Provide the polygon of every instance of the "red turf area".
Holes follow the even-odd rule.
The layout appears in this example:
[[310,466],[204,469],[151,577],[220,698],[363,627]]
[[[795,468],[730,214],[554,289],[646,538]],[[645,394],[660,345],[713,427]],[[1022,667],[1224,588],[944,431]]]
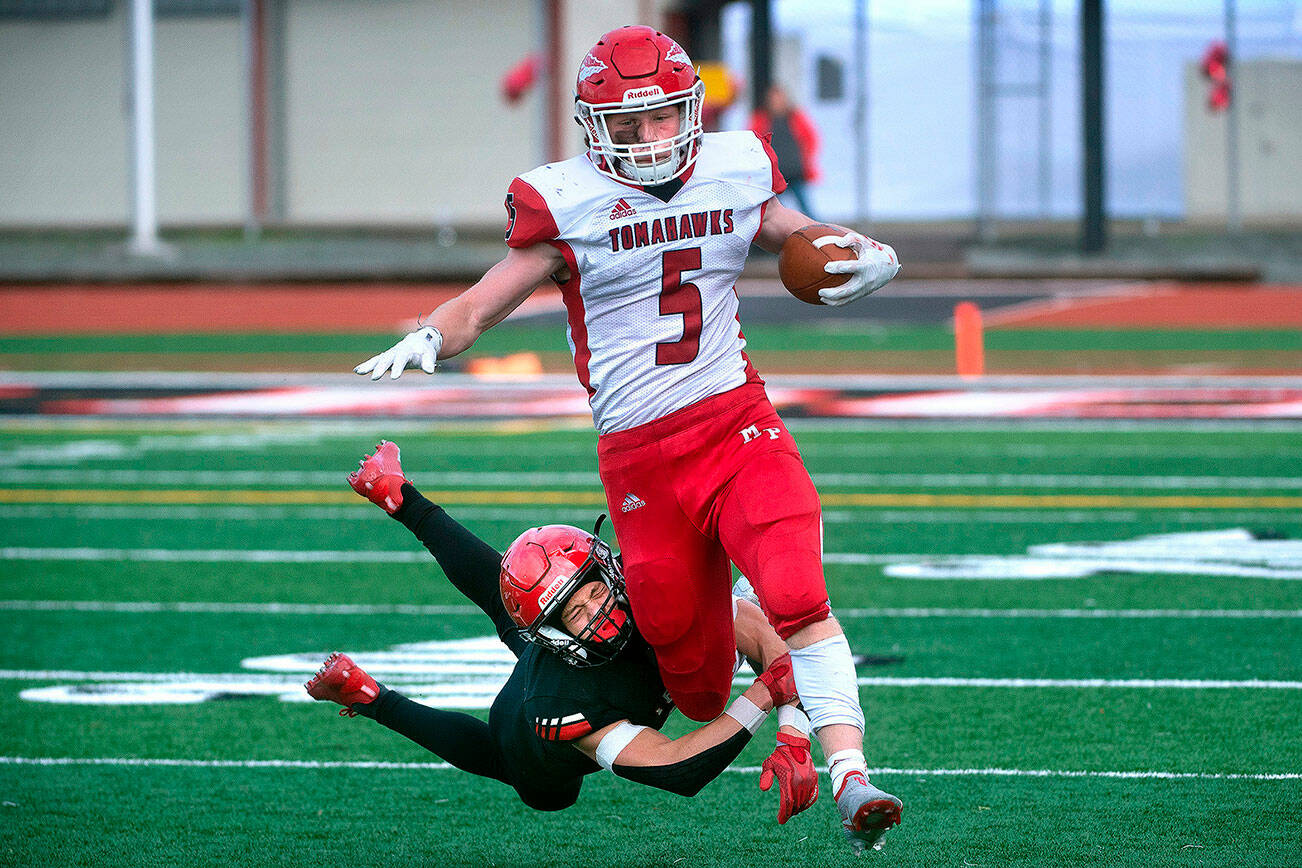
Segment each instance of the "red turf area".
[[459,284],[350,283],[346,284],[289,284],[255,285],[221,284],[115,285],[75,285],[8,287],[0,292],[0,330],[11,333],[53,333],[75,331],[106,333],[197,332],[317,332],[403,330],[466,287]]
[[[193,332],[276,332],[401,331],[412,328],[418,315],[427,313],[465,288],[464,284],[351,283],[246,285],[232,284],[83,285],[10,286],[0,289],[0,332],[36,334],[76,331],[104,333]],[[1115,293],[1032,302],[986,313],[986,327],[1069,328],[1302,328],[1302,285],[1222,285],[1155,283],[1120,287]],[[559,290],[544,286],[525,306],[559,306]]]
[[1122,287],[1117,292],[1085,297],[1035,301],[993,312],[984,318],[987,326],[1005,328],[1176,328],[1199,329],[1302,328],[1302,285],[1218,285],[1211,287],[1171,282]]

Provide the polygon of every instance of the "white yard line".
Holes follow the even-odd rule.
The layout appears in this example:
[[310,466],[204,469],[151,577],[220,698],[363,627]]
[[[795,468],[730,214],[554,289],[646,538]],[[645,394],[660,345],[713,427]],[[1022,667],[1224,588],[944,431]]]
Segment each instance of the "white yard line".
[[[1193,476],[1036,474],[825,472],[813,471],[815,484],[830,487],[964,488],[1206,490],[1302,490],[1302,476]],[[193,485],[223,487],[263,486],[286,487],[342,487],[345,473],[334,470],[167,470],[132,468],[14,468],[0,470],[0,484],[106,484],[168,486]],[[502,471],[487,470],[426,473],[424,481],[427,486],[452,487],[498,486],[517,488],[560,486],[600,486],[596,471]]]
[[[344,489],[347,471],[331,470],[163,470],[128,468],[48,468],[36,469],[0,469],[0,484],[26,485],[39,483],[173,486],[190,485],[225,487],[261,486],[266,487],[326,487]],[[533,486],[580,485],[599,488],[600,481],[596,471],[440,471],[412,474],[428,487],[499,486],[526,488]]]
[[[210,760],[163,758],[105,757],[50,757],[0,756],[0,765],[51,767],[90,766],[216,768],[260,769],[448,771],[455,767],[443,762],[329,761],[309,760]],[[880,767],[868,769],[870,775],[966,777],[1092,778],[1138,780],[1202,780],[1289,781],[1302,779],[1302,772],[1264,773],[1224,773],[1202,772],[1082,770],[984,768],[916,769]],[[760,774],[761,766],[733,766],[725,770],[731,773],[751,775]],[[824,773],[827,767],[818,767]]]
[[1063,679],[923,677],[910,678],[860,677],[856,680],[859,686],[895,687],[963,687],[1006,688],[1161,689],[1192,690],[1225,689],[1302,690],[1302,681],[1243,680],[1239,681],[1196,679]]
[[[353,522],[366,517],[380,518],[373,505],[359,498],[354,505],[307,504],[303,505],[252,504],[236,506],[217,504],[192,505],[84,504],[0,504],[0,519],[46,520],[67,518],[134,521],[145,520],[201,521],[210,522],[214,520],[263,522],[287,520],[300,521]],[[528,526],[533,516],[564,517],[577,523],[590,522],[603,510],[546,504],[503,505],[490,507],[460,506],[455,508],[455,518],[469,520],[523,522],[521,528]],[[1130,512],[1126,521],[1135,521],[1134,514]],[[1227,519],[1239,524],[1246,523],[1241,519]]]
[[[474,605],[356,604],[319,604],[278,602],[126,601],[0,600],[0,611],[38,612],[43,611],[96,612],[147,614],[165,613],[303,615],[342,616],[383,615],[438,616],[481,614]],[[1302,619],[1302,609],[1191,609],[1058,609],[926,608],[920,607],[880,608],[837,608],[836,617],[844,619],[904,618],[915,619],[944,618],[993,619],[1079,619],[1096,620],[1119,619]]]
[[[1099,689],[1216,690],[1244,689],[1249,690],[1302,690],[1302,681],[1266,680],[1154,679],[1078,679],[923,677],[858,677],[858,686],[887,687],[968,687],[1021,689],[1054,688]],[[282,675],[259,673],[215,673],[107,672],[68,670],[0,670],[0,679],[24,681],[62,681],[170,683],[185,680],[201,681],[208,683],[254,681],[268,683],[284,683],[286,687],[296,688],[302,681]],[[410,677],[392,676],[385,680],[397,684],[410,682]],[[735,684],[750,683],[748,678],[737,678]],[[420,677],[424,683],[429,681],[428,675]]]
[[835,614],[840,619],[905,618],[1033,619],[1291,619],[1302,618],[1302,609],[1286,610],[1253,610],[1247,609],[1225,610],[1133,609],[990,609],[968,608],[835,608]]
[[44,548],[0,547],[0,561],[113,561],[189,563],[193,562],[214,563],[422,563],[433,560],[427,552],[403,551],[269,550],[220,550],[132,549],[104,548]]
[[165,613],[293,615],[351,616],[372,615],[397,615],[432,616],[483,614],[479,608],[470,604],[450,605],[421,605],[393,604],[389,605],[335,604],[213,602],[89,601],[31,600],[0,600],[0,611],[48,611],[97,612],[140,614]]
[[[207,549],[111,548],[81,547],[55,548],[27,547],[0,547],[0,561],[54,561],[208,563],[428,563],[432,557],[425,551]],[[998,555],[961,555],[951,554],[826,552],[823,559],[825,564],[862,566],[940,561],[959,558],[994,558]]]
[[[302,505],[255,504],[236,506],[217,504],[194,505],[82,504],[0,504],[0,519],[43,520],[66,518],[131,521],[272,521],[281,520],[342,522],[374,514],[374,507],[360,499],[354,506],[320,504]],[[863,524],[870,515],[873,522],[970,525],[977,524],[1132,524],[1140,518],[1135,510],[1019,510],[1015,511],[915,510],[872,506],[824,510],[824,524]],[[581,508],[551,504],[506,504],[491,507],[455,506],[455,518],[471,521],[497,521],[536,524],[538,515],[579,524],[590,523],[600,511],[600,507]],[[1302,513],[1216,510],[1172,512],[1167,517],[1182,524],[1223,524],[1249,525],[1257,523],[1302,522]]]
[[[4,547],[0,550],[0,561],[115,561],[234,563],[424,563],[433,561],[426,551],[388,551],[223,549],[203,550],[182,549],[70,547],[66,548]],[[827,553],[825,563],[869,564],[911,562],[944,557],[939,555],[905,554],[887,554],[865,555],[854,553]]]
[[[0,548],[0,561],[71,562],[323,564],[430,564],[432,558],[424,551],[290,550],[238,549],[70,548],[5,547]],[[1302,579],[1302,570],[1285,569],[1297,565],[1297,555],[1289,550],[1274,555],[1272,560],[1247,564],[1218,562],[1214,556],[1203,555],[1201,560],[1164,562],[1160,557],[1133,553],[1127,558],[1075,554],[1076,561],[1059,557],[1064,563],[1080,561],[1082,572],[1061,573],[1062,577],[1076,578],[1104,569],[1159,573],[1256,576],[1274,579]],[[824,564],[866,566],[887,565],[887,573],[900,578],[949,578],[948,572],[935,577],[926,571],[927,565],[971,562],[980,566],[976,577],[998,580],[1048,577],[1017,564],[1024,562],[1040,567],[1039,561],[1020,555],[956,555],[905,553],[866,554],[850,552],[825,552]],[[903,572],[914,567],[922,571],[918,577]],[[957,578],[971,578],[965,572]],[[1045,554],[1041,560],[1053,557]]]

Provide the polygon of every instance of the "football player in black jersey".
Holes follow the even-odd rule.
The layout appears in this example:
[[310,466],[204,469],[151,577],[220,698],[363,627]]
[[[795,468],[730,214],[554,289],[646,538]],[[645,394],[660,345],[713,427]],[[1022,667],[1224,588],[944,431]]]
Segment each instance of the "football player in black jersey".
[[631,620],[618,559],[598,536],[567,526],[555,525],[527,530],[501,555],[420,494],[402,475],[397,445],[382,441],[349,478],[352,487],[406,526],[429,549],[453,584],[493,620],[498,636],[518,658],[512,674],[492,704],[487,723],[470,715],[430,708],[376,682],[343,653],[332,654],[305,687],[312,697],[342,704],[341,714],[366,716],[407,737],[460,769],[510,784],[528,806],[540,810],[560,810],[576,803],[583,777],[604,768],[633,781],[691,797],[735,760],[772,708],[779,708],[778,746],[763,765],[761,788],[779,781],[779,823],[812,805],[817,797],[817,776],[809,752],[808,719],[800,712],[786,647],[755,604],[735,600],[736,641],[739,652],[767,668],[721,716],[674,740],[659,733],[673,706],[659,675],[655,657]]

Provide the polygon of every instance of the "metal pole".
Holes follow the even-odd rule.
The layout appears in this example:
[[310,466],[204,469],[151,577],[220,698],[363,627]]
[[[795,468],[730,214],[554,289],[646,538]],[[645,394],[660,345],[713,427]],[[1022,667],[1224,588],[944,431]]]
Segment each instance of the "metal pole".
[[856,97],[854,112],[854,138],[856,145],[856,171],[855,175],[856,207],[855,219],[863,221],[867,220],[870,213],[870,160],[868,118],[869,51],[868,38],[868,0],[857,0],[854,13]]
[[759,109],[764,105],[772,79],[773,47],[772,30],[769,0],[751,0],[752,17],[750,38],[751,60],[751,95],[752,109]]
[[1240,232],[1243,228],[1241,208],[1239,149],[1239,138],[1238,134],[1240,98],[1237,92],[1239,83],[1236,79],[1235,70],[1238,64],[1236,0],[1225,0],[1224,5],[1226,47],[1227,51],[1226,76],[1230,83],[1230,96],[1226,120],[1227,188],[1227,229],[1231,232]]
[[1039,139],[1038,143],[1039,199],[1041,217],[1049,217],[1052,209],[1052,19],[1052,0],[1040,0],[1039,91]]
[[1083,141],[1083,187],[1084,209],[1082,224],[1082,251],[1088,253],[1101,252],[1106,245],[1105,178],[1105,150],[1103,110],[1103,0],[1081,0],[1082,113]]
[[286,131],[285,66],[287,0],[260,0],[264,9],[263,38],[264,57],[265,135],[266,210],[263,216],[264,221],[286,222],[288,212],[287,187]]
[[994,85],[995,61],[994,31],[997,13],[996,0],[977,0],[977,100],[976,159],[977,165],[976,226],[978,238],[987,242],[994,238],[993,216],[996,180],[997,116]]
[[131,14],[132,86],[131,97],[132,119],[132,169],[133,232],[127,249],[134,254],[157,256],[165,252],[159,241],[156,205],[153,72],[153,13],[151,0],[132,0]]
[[247,148],[248,170],[248,209],[245,222],[245,238],[253,241],[259,237],[267,215],[267,165],[266,68],[263,36],[264,32],[264,0],[243,0],[242,7],[246,77]]
[[548,0],[546,5],[547,61],[546,79],[547,83],[547,120],[548,162],[564,159],[565,141],[564,131],[568,128],[561,122],[569,117],[564,85],[564,45],[565,39],[563,10],[564,0]]

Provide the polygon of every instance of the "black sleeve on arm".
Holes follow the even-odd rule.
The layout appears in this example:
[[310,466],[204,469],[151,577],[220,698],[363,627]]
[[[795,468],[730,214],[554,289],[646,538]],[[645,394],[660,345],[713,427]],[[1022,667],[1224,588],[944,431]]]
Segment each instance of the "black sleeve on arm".
[[501,602],[499,579],[502,555],[455,520],[441,507],[427,499],[409,483],[403,483],[402,490],[403,504],[392,516],[411,531],[435,558],[452,584],[491,618],[501,639],[518,657],[525,644]]
[[617,775],[632,781],[689,797],[696,795],[704,786],[721,774],[740,753],[751,738],[751,733],[743,728],[728,739],[693,756],[673,764],[661,766],[625,766],[615,761],[611,770]]

